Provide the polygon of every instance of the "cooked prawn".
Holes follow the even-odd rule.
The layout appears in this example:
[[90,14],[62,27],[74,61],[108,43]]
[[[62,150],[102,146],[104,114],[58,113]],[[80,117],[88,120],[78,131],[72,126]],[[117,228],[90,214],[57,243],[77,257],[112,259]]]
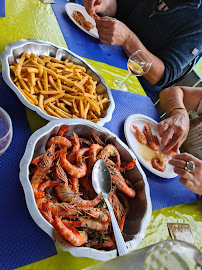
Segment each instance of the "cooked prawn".
[[54,221],[50,207],[50,203],[51,202],[47,201],[43,203],[41,209],[41,211],[40,211],[43,216],[49,223],[53,225],[54,223]]
[[71,226],[76,227],[85,227],[93,230],[100,231],[106,231],[108,229],[109,223],[110,222],[102,222],[92,219],[79,217],[78,220],[79,221],[73,221],[63,220],[63,222],[67,227]]
[[151,162],[153,168],[157,169],[156,170],[164,172],[166,169],[166,161],[165,156],[162,155],[162,153],[158,152],[156,153],[157,157],[153,158]]
[[160,148],[160,144],[158,140],[157,136],[153,135],[152,133],[150,124],[146,124],[144,127],[144,128],[143,132],[147,139],[148,145],[153,151],[158,151]]
[[74,193],[69,186],[65,183],[61,183],[57,185],[55,189],[60,200],[64,202],[68,202],[73,205],[75,204],[79,207],[93,207],[97,205],[101,200],[102,199],[102,195],[101,193],[96,196],[95,199],[91,200],[85,200],[80,197],[79,194]]
[[67,147],[68,149],[72,147],[72,145],[71,141],[70,141],[66,138],[62,136],[55,136],[51,138],[47,143],[47,148],[48,148],[53,144],[54,144],[58,147]]
[[63,136],[65,132],[69,129],[69,126],[65,125],[61,127],[57,134],[59,136]]
[[98,157],[97,158],[99,151],[100,151],[104,148],[100,145],[98,144],[92,144],[89,149],[88,160],[88,173],[90,174],[92,170],[93,166],[96,161]]
[[42,159],[44,155],[41,155],[37,157],[32,160],[31,163],[32,164],[36,166],[38,166],[38,164]]
[[70,181],[72,185],[72,191],[76,193],[79,193],[79,181],[77,177],[70,176]]
[[88,153],[89,149],[88,147],[82,147],[84,148],[80,148],[76,153],[76,163],[79,167],[83,162],[83,159],[85,154]]
[[92,165],[93,164],[96,162],[97,158],[98,152],[102,150],[103,148],[101,145],[97,144],[92,144],[89,149],[89,161]]
[[87,176],[84,177],[79,179],[79,182],[81,186],[85,192],[87,194],[88,198],[93,199],[96,197],[96,193],[92,185],[92,180],[90,177],[88,180]]
[[47,178],[47,180],[43,182],[40,184],[39,184],[37,192],[35,192],[35,198],[37,206],[39,210],[42,214],[43,204],[47,202],[48,200],[49,202],[49,198],[46,196],[45,195],[45,189],[48,188],[54,187],[58,184],[56,182],[52,181],[51,180]]
[[133,125],[131,126],[134,128],[135,132],[136,140],[137,138],[138,142],[144,145],[148,144],[147,143],[147,139],[144,133],[141,132],[137,126]]
[[83,147],[89,147],[93,144],[92,140],[84,138],[79,137],[80,145]]
[[107,222],[110,218],[108,210],[99,208],[88,208],[82,207],[84,208],[78,208],[81,212],[81,210],[85,212],[88,215],[94,218],[99,220],[101,222]]
[[60,153],[61,163],[64,168],[70,175],[75,177],[80,178],[86,175],[87,170],[87,166],[85,162],[80,166],[78,168],[77,166],[72,164],[67,160],[66,155],[66,150],[65,148],[61,148]]
[[116,167],[119,168],[120,168],[121,162],[120,155],[118,150],[114,145],[108,144],[108,146],[107,144],[101,152],[100,154],[101,160],[102,158],[105,162],[110,156],[112,157],[116,157]]
[[85,231],[78,231],[74,228],[72,227],[67,228],[62,221],[59,216],[55,216],[55,220],[54,225],[55,228],[65,240],[68,240],[72,245],[76,246],[80,246],[87,242],[87,239],[88,241],[87,235]]
[[177,151],[172,149],[171,149],[168,154],[169,156],[169,157],[173,158],[177,153]]
[[89,31],[95,27],[91,22],[87,21],[83,15],[82,14],[82,13],[76,10],[75,9],[72,13],[72,16],[77,23],[82,26],[85,30]]
[[76,154],[78,150],[79,152],[80,146],[80,142],[78,137],[76,133],[74,132],[73,131],[73,136],[71,136],[71,141],[73,145],[73,149],[72,150],[69,154],[68,152],[68,156],[67,158],[70,163],[74,163],[74,162],[76,158]]
[[132,160],[131,162],[123,164],[122,162],[120,169],[119,167],[120,172],[124,172],[125,170],[129,170],[133,169],[136,163],[136,159]]
[[83,200],[79,195],[72,191],[72,189],[68,186],[66,178],[66,175],[60,164],[58,164],[58,166],[56,169],[56,173],[61,181],[60,182],[56,187],[55,189],[57,194],[61,201],[66,202],[68,202],[72,204],[76,204],[78,206],[93,207],[95,206],[101,201],[102,195],[101,193],[97,195],[95,199],[91,201],[87,200]]
[[71,216],[78,216],[80,212],[80,211],[75,208],[72,206],[71,206],[67,203],[52,203],[50,202],[49,206],[52,214],[54,218],[57,214],[58,215],[61,217],[65,218]]
[[124,214],[126,217],[129,213],[130,207],[128,199],[123,193],[119,192],[118,193],[118,197],[123,205],[124,207]]
[[33,175],[31,179],[31,183],[34,193],[36,193],[39,191],[37,190],[39,185],[43,180],[45,178],[48,171],[52,165],[53,162],[55,157],[55,146],[53,143],[50,148],[47,151],[41,160]]
[[112,176],[112,181],[115,186],[124,193],[128,196],[130,197],[134,197],[136,193],[135,190],[129,187],[126,182],[119,178],[118,176],[112,175],[111,178]]
[[100,18],[95,12],[95,10],[93,10],[88,14],[95,20]]
[[92,241],[91,244],[93,247],[98,248],[111,248],[114,244],[115,243],[113,239],[108,235],[106,236],[104,236],[102,240],[103,240],[102,242],[98,242],[97,240]]
[[113,208],[113,210],[115,214],[118,224],[121,222],[121,219],[124,214],[125,214],[123,206],[119,200],[116,194],[116,191],[114,190],[112,190],[109,195],[109,197],[108,195],[109,201]]
[[134,189],[129,187],[126,182],[124,178],[118,169],[115,168],[111,166],[108,166],[108,168],[109,168],[112,180],[112,182],[117,188],[130,197],[134,197],[135,195],[136,194]]
[[106,144],[99,138],[100,137],[94,134],[96,133],[92,133],[92,135],[94,139],[95,142],[100,145],[104,147]]

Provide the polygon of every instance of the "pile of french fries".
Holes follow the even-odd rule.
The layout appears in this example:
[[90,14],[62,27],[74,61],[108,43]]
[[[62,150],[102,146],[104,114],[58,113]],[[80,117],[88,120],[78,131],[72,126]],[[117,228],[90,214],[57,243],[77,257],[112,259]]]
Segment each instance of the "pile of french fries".
[[67,59],[64,61],[58,60],[53,57],[42,55],[38,56],[33,53],[24,52],[20,57],[19,62],[10,66],[11,72],[11,76],[15,84],[25,97],[30,103],[39,107],[46,114],[59,118],[81,118],[93,121],[94,122],[98,122],[102,116],[104,111],[108,106],[110,101],[106,95],[102,94],[97,94],[96,89],[97,81],[93,81],[92,77],[87,74],[85,67],[75,64]]

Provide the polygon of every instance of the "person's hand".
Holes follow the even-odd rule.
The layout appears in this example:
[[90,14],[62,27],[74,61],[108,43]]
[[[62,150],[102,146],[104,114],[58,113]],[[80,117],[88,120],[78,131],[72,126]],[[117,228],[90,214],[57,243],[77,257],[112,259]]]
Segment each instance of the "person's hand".
[[84,0],[84,6],[87,12],[91,15],[93,12],[98,13],[105,11],[106,7],[107,9],[108,0]]
[[162,138],[161,142],[164,147],[163,152],[167,154],[170,150],[174,148],[174,149],[179,148],[186,138],[189,130],[189,117],[186,111],[184,110],[175,110],[171,113],[173,114],[168,118],[158,123],[158,130],[159,134]]
[[130,31],[130,29],[123,23],[114,18],[108,17],[107,16],[95,20],[96,22],[96,26],[98,31],[99,37],[100,42],[105,44],[112,45],[122,46],[127,41]]
[[[179,181],[190,190],[195,193],[201,195],[202,195],[202,161],[188,153],[183,153],[175,155],[173,159],[169,160],[169,164],[173,165],[174,167],[174,171],[179,175],[180,175]],[[189,172],[184,168],[187,167],[187,162],[190,162],[188,161],[193,161],[195,165],[195,168]]]

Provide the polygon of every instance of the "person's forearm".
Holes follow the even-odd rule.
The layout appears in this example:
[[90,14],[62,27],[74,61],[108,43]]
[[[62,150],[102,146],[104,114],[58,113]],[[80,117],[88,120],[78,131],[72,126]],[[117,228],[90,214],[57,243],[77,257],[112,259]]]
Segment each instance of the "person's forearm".
[[122,47],[124,51],[128,57],[134,52],[138,50],[142,50],[144,52],[149,56],[152,61],[152,65],[150,69],[144,76],[149,82],[153,85],[160,81],[162,78],[164,74],[165,68],[164,63],[156,56],[147,50],[147,49],[142,43],[136,35],[130,30],[129,29],[128,37],[126,41],[122,46]]
[[167,88],[161,91],[159,96],[160,98],[160,105],[163,110],[168,113],[172,108],[177,107],[185,107],[183,100],[184,95],[182,89],[179,87],[169,87],[171,88]]
[[[192,111],[196,111],[198,107],[200,100],[201,98],[202,100],[202,87],[188,87],[180,86],[181,90],[182,90],[184,95],[183,100],[184,103],[187,110]],[[190,101],[191,99],[191,103]]]
[[196,111],[201,98],[202,98],[202,88],[196,87],[197,88],[189,87],[176,86],[174,87],[166,88],[160,92],[160,105],[161,107],[165,112],[169,112],[172,108],[177,107],[186,107],[186,109],[192,111]]

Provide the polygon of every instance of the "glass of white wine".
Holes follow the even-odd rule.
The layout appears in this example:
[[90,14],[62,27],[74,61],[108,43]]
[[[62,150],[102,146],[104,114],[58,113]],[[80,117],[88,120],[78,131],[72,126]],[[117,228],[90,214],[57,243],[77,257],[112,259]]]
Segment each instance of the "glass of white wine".
[[10,144],[10,143],[12,139],[13,130],[12,127],[12,123],[10,117],[6,111],[1,107],[0,108],[0,156],[4,153]]
[[141,76],[147,73],[149,70],[152,64],[152,62],[150,58],[145,53],[140,50],[136,50],[129,58],[127,64],[127,66],[129,73],[125,78],[123,81],[121,79],[117,78],[116,77],[113,81],[117,89],[124,91],[128,91],[128,84],[125,83],[131,75],[140,76]]

